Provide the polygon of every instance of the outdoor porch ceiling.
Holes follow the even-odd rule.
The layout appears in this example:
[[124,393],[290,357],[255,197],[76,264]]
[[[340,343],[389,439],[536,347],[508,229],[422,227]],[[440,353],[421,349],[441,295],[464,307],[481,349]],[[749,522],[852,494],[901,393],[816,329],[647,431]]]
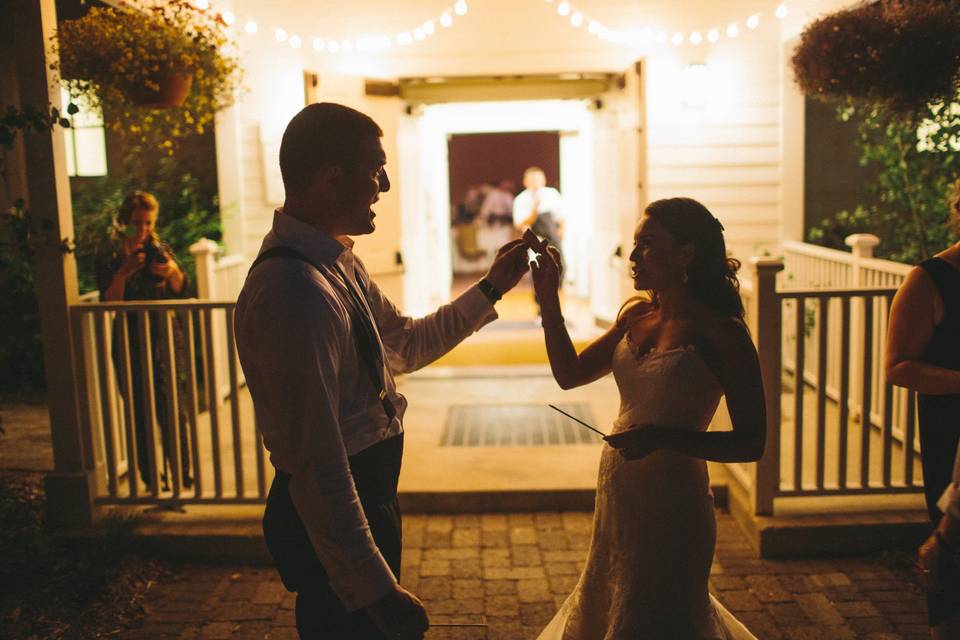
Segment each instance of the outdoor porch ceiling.
[[[592,49],[614,46],[597,39],[589,33],[586,24],[577,29],[571,26],[569,17],[561,18],[555,10],[562,0],[467,0],[469,9],[466,15],[454,17],[454,25],[448,29],[437,28],[437,34],[410,47],[394,47],[390,55],[416,55],[441,52],[491,50],[529,51],[556,50],[560,42],[573,49]],[[276,26],[298,35],[307,43],[311,37],[342,40],[377,34],[389,35],[411,30],[438,16],[454,4],[454,0],[405,0],[401,3],[382,0],[357,0],[347,3],[327,3],[320,5],[313,0],[283,0],[267,3],[256,0],[236,0],[231,3],[236,14],[255,20],[267,38]],[[581,11],[587,19],[595,19],[611,29],[638,30],[647,27],[672,33],[725,28],[731,22],[743,23],[751,14],[760,13],[768,17],[767,30],[775,23],[773,12],[784,0],[697,0],[681,3],[670,0],[570,0],[572,11]],[[798,10],[821,9],[824,5],[837,4],[836,0],[785,0]]]

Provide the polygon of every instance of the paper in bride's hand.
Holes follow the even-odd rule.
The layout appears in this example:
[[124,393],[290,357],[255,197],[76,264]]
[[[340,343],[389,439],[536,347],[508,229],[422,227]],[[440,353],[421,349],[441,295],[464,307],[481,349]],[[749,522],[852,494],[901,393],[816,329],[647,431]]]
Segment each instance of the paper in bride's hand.
[[632,425],[629,429],[610,435],[604,438],[610,446],[615,447],[626,460],[637,460],[643,458],[660,448],[659,430],[654,425]]

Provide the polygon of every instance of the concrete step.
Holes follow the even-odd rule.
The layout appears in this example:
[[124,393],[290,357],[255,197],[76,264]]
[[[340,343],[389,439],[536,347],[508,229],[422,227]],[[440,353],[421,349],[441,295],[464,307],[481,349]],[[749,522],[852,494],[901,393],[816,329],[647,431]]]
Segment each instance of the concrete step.
[[853,512],[839,512],[827,514],[759,516],[752,513],[746,492],[734,481],[729,488],[728,495],[730,512],[760,557],[765,559],[784,558],[816,558],[864,555],[887,551],[915,551],[932,530],[926,511],[913,509]]

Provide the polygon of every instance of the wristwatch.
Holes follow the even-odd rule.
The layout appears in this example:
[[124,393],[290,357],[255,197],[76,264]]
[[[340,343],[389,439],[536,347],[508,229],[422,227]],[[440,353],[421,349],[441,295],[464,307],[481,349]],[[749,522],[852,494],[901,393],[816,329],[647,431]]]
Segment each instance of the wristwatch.
[[502,293],[497,290],[486,278],[481,278],[477,284],[478,289],[485,295],[492,304],[494,304],[502,298]]

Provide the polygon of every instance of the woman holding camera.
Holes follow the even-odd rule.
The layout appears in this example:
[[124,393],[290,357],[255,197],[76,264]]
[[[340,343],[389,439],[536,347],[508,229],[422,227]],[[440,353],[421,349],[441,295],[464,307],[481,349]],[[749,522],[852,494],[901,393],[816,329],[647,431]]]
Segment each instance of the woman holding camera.
[[[149,489],[152,485],[154,457],[151,424],[155,416],[160,431],[163,454],[163,464],[160,475],[164,490],[169,488],[172,444],[171,435],[179,426],[182,476],[185,487],[191,485],[189,436],[184,406],[190,396],[189,385],[184,384],[188,364],[184,355],[184,336],[178,320],[174,315],[173,336],[180,410],[176,425],[169,414],[170,380],[167,359],[163,355],[169,347],[161,312],[149,312],[150,356],[153,372],[153,415],[147,415],[148,405],[144,402],[145,388],[141,361],[140,328],[136,312],[118,314],[114,326],[113,355],[119,383],[126,402],[132,403],[136,438],[137,460],[140,476]],[[108,240],[98,253],[96,271],[102,301],[161,300],[188,297],[187,280],[170,247],[159,239],[156,231],[159,203],[152,194],[142,191],[135,191],[127,196],[121,205],[116,225]],[[127,343],[130,365],[128,386],[126,363],[121,360],[120,344],[123,337],[122,317],[126,317]],[[129,388],[131,397],[126,397]]]

